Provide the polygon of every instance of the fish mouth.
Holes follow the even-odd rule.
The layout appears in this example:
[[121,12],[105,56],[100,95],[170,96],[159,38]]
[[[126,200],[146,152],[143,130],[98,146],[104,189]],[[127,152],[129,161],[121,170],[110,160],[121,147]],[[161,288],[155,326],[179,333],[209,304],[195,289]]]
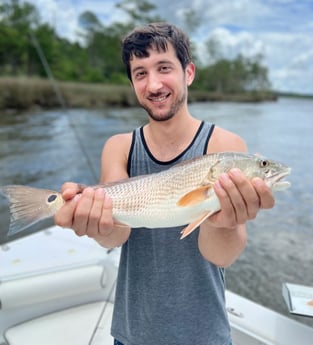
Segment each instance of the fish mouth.
[[266,184],[270,187],[277,191],[286,189],[290,187],[291,183],[288,181],[284,180],[285,177],[291,174],[291,168],[287,168],[271,176],[268,180]]

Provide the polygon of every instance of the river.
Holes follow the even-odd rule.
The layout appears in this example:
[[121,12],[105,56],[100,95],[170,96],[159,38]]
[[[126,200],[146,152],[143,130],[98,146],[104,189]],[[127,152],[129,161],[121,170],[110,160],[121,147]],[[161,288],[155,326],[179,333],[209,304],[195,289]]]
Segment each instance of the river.
[[[313,195],[312,162],[313,142],[312,138],[313,122],[313,100],[282,98],[275,102],[253,104],[247,103],[190,103],[190,112],[200,119],[204,119],[237,133],[244,137],[251,153],[261,153],[271,158],[279,160],[292,167],[292,173],[289,179],[293,186],[287,191],[277,193],[275,207],[270,210],[263,210],[254,221],[248,223],[248,244],[243,254],[226,272],[226,283],[228,289],[306,324],[313,326],[313,319],[288,315],[287,309],[281,294],[282,283],[287,282],[313,286]],[[63,182],[70,180],[87,184],[94,184],[99,175],[99,160],[104,141],[113,134],[132,130],[146,121],[146,114],[140,109],[114,109],[97,110],[39,111],[14,115],[0,114],[0,185],[13,184],[22,184],[53,189],[59,189]],[[0,243],[4,241],[9,221],[7,205],[5,199],[0,197]]]

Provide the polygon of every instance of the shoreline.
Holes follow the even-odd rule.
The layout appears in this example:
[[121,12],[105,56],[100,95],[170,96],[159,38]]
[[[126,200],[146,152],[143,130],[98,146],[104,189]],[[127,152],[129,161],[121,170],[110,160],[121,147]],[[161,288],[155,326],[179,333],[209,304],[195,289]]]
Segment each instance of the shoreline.
[[[36,108],[48,109],[64,107],[69,108],[98,108],[119,106],[120,107],[131,107],[138,106],[137,100],[133,91],[129,85],[97,84],[92,84],[77,82],[56,82],[60,94],[62,99],[60,99],[54,89],[52,84],[48,79],[44,79],[23,77],[0,77],[0,110],[8,112],[23,111],[27,111]],[[276,101],[278,97],[276,93],[272,92],[253,92],[237,94],[226,94],[215,92],[208,92],[204,90],[196,90],[192,88],[189,91],[189,102],[253,102]]]

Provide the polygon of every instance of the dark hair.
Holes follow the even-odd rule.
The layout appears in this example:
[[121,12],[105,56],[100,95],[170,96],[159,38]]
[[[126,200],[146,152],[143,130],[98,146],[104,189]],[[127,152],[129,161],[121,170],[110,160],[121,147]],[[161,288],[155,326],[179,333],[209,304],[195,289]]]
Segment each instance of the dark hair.
[[176,52],[177,56],[184,70],[186,68],[187,64],[191,62],[191,52],[189,40],[185,33],[173,25],[161,22],[163,23],[152,23],[136,28],[125,37],[122,42],[122,60],[125,65],[128,78],[131,80],[130,61],[133,56],[139,57],[149,57],[148,49],[153,48],[160,52],[165,52],[168,48],[168,43],[172,44]]

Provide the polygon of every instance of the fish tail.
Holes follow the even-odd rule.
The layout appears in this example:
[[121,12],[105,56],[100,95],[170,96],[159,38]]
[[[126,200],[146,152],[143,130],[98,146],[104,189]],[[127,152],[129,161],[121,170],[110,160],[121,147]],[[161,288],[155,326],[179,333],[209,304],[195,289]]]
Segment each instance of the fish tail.
[[6,186],[0,187],[0,193],[4,195],[9,200],[10,216],[10,225],[8,233],[8,237],[25,230],[42,220],[52,217],[55,213],[57,209],[52,204],[57,200],[61,198],[61,195],[57,192],[49,190],[17,185],[10,185]]

